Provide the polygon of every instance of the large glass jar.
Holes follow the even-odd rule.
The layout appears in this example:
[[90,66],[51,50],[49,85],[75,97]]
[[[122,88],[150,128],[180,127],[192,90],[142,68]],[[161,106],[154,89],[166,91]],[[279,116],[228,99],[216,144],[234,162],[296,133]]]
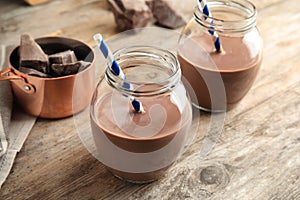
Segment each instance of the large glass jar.
[[[256,20],[257,12],[255,6],[250,2],[246,0],[213,0],[206,1],[212,17],[205,15],[201,8],[197,7],[194,13],[194,16],[186,26],[183,31],[179,41],[178,56],[182,69],[183,76],[191,87],[192,93],[196,95],[191,98],[194,106],[207,111],[225,111],[235,107],[240,100],[245,96],[251,87],[256,77],[260,67],[262,59],[262,40],[256,25]],[[210,34],[214,31],[219,35],[222,48],[220,52],[217,52],[214,45],[215,38]]]
[[[184,86],[181,81],[181,72],[178,61],[175,55],[168,51],[153,47],[147,46],[134,46],[121,49],[114,53],[116,60],[122,69],[127,79],[123,80],[114,74],[108,66],[112,63],[107,63],[107,68],[105,72],[105,78],[101,79],[97,86],[92,99],[90,113],[93,136],[96,147],[96,156],[115,176],[120,177],[126,180],[140,183],[149,182],[157,179],[164,174],[169,167],[175,162],[180,155],[182,151],[193,136],[193,131],[189,130],[192,120],[192,114],[191,103]],[[145,113],[136,113],[133,109],[129,97],[133,97],[142,103]]]

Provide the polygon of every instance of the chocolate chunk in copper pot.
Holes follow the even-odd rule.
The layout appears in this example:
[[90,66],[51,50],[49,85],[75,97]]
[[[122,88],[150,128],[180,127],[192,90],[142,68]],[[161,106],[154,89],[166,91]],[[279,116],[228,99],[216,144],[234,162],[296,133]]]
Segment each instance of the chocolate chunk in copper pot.
[[52,64],[51,67],[51,75],[55,76],[56,77],[69,75],[78,73],[78,72],[83,70],[88,67],[91,63],[83,61],[78,61],[74,63],[62,64]]
[[118,29],[122,31],[137,28],[145,27],[148,23],[152,21],[153,17],[152,13],[150,9],[146,4],[144,0],[134,0],[136,1],[128,0],[108,0],[108,2],[113,13],[115,18],[115,21],[118,27]]
[[186,24],[186,22],[179,10],[173,2],[169,0],[146,0],[146,2],[149,7],[152,11],[154,17],[157,21],[158,24],[165,27],[173,29],[178,28]]
[[21,35],[20,54],[20,66],[34,69],[47,74],[48,70],[49,62],[48,57],[41,48],[30,35],[26,34],[22,34],[24,35]]
[[74,51],[70,50],[66,50],[68,51],[65,51],[57,53],[50,55],[49,56],[49,62],[52,64],[64,64],[73,63],[77,61],[76,55],[75,55]]

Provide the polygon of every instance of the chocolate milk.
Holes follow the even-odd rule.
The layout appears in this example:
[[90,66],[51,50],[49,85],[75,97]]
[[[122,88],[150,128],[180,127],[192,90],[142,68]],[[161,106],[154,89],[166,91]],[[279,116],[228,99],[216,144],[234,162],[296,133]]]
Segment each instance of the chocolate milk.
[[142,103],[146,113],[135,113],[133,112],[128,98],[121,95],[116,92],[109,92],[95,103],[94,110],[91,111],[91,121],[94,139],[98,154],[97,158],[115,175],[129,181],[138,182],[149,182],[157,179],[165,173],[169,166],[174,163],[182,151],[188,136],[186,133],[188,128],[190,127],[192,115],[191,108],[180,110],[173,99],[170,94],[156,96],[152,98],[138,98]]
[[249,38],[241,37],[220,36],[221,42],[224,52],[222,53],[215,53],[215,51],[211,35],[205,33],[197,36],[191,36],[179,45],[178,54],[178,58],[180,62],[183,75],[188,81],[197,96],[191,101],[205,110],[222,111],[229,110],[232,108],[244,97],[251,87],[257,75],[259,67],[261,63],[261,51],[246,40]]

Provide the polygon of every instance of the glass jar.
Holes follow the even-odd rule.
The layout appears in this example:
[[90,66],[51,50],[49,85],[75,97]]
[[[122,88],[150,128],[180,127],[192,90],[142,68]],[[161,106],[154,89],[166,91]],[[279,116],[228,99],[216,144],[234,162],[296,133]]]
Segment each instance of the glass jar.
[[[197,108],[209,111],[224,111],[232,109],[247,93],[251,87],[258,73],[262,60],[262,40],[259,32],[256,26],[256,20],[257,12],[255,6],[250,2],[246,0],[213,0],[207,2],[212,17],[205,15],[199,7],[196,8],[193,19],[191,19],[184,29],[179,40],[178,57],[182,70],[183,76],[191,87],[191,97],[193,103]],[[214,46],[214,39],[210,33],[211,31],[215,31],[219,35],[222,48],[222,52],[217,52]]]
[[[114,53],[116,59],[126,76],[126,80],[123,80],[112,73],[107,62],[107,68],[105,72],[105,78],[101,79],[97,86],[92,99],[90,112],[92,132],[96,148],[97,159],[101,161],[114,175],[121,178],[132,182],[143,183],[152,181],[157,179],[164,174],[169,167],[176,161],[187,144],[194,135],[192,130],[190,130],[192,119],[192,113],[191,104],[185,88],[181,80],[181,72],[178,60],[175,55],[168,51],[153,47],[147,46],[134,46],[121,49]],[[142,103],[145,113],[137,113],[133,110],[129,97],[133,97]]]

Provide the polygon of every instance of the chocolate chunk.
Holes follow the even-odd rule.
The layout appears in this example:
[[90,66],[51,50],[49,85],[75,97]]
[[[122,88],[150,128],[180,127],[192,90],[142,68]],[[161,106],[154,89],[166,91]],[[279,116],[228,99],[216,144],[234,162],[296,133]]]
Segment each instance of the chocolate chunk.
[[115,19],[115,21],[118,27],[121,31],[137,28],[145,27],[153,18],[153,16],[150,9],[146,4],[144,0],[108,0],[108,2],[113,12]]
[[51,64],[64,64],[73,63],[77,61],[76,55],[75,55],[74,51],[70,50],[66,50],[68,51],[60,52],[55,54],[49,55],[49,60]]
[[78,73],[78,72],[83,70],[89,66],[90,66],[91,63],[83,61],[78,61],[74,63],[62,64],[52,64],[51,67],[51,75],[55,76],[56,77],[69,75]]
[[22,36],[21,34],[20,54],[20,65],[21,67],[25,67],[35,69],[41,72],[46,73],[48,72],[48,68],[49,64],[48,57],[41,48],[34,40],[31,36],[27,34],[23,34]]
[[176,6],[173,1],[167,0],[146,0],[146,2],[150,9],[151,9],[155,19],[156,19],[158,24],[168,28],[172,28],[173,29],[178,28],[186,24],[186,22],[184,18]]
[[19,71],[25,74],[33,76],[41,77],[46,78],[50,77],[49,75],[41,72],[37,70],[25,67],[19,67]]

